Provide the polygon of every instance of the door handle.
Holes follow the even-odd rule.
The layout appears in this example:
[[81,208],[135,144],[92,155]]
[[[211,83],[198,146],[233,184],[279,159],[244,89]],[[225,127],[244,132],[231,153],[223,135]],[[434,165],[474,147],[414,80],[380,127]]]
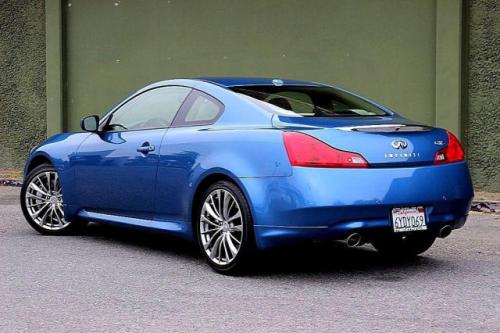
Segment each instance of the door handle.
[[144,145],[138,148],[137,147],[137,152],[144,153],[142,154],[147,154],[155,150],[155,146],[154,145],[150,145],[147,143],[144,144]]

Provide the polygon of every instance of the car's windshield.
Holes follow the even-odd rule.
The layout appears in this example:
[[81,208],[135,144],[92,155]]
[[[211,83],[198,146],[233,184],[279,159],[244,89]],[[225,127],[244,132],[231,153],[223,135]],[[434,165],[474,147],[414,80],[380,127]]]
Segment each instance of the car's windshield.
[[273,113],[290,116],[319,117],[369,116],[375,116],[386,115],[385,111],[370,103],[358,97],[341,90],[329,87],[299,86],[245,86],[243,87],[234,87],[230,89],[248,97],[253,101]]

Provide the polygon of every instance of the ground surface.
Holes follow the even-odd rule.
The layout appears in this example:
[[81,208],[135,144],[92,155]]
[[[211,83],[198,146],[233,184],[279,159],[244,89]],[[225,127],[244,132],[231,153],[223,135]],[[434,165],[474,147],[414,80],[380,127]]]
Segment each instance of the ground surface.
[[339,331],[500,332],[500,216],[473,213],[465,227],[444,240],[439,240],[425,255],[410,263],[398,264],[383,260],[369,247],[347,249],[341,246],[317,246],[270,254],[258,270],[246,277],[225,277],[212,272],[190,244],[159,235],[91,224],[82,236],[51,237],[39,235],[25,222],[18,204],[18,188],[0,186],[0,332],[89,332],[93,331],[148,332],[200,332],[227,331],[246,332]]

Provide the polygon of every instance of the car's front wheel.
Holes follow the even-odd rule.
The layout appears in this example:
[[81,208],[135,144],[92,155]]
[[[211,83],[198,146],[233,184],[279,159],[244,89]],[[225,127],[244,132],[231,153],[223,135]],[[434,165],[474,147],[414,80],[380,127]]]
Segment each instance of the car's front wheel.
[[244,196],[240,189],[233,183],[226,181],[219,181],[210,186],[204,193],[198,207],[197,222],[195,226],[199,246],[211,267],[219,273],[232,274],[238,273],[248,266],[248,262],[255,247],[250,209]]
[[66,220],[64,214],[63,205],[64,203],[62,190],[57,171],[52,165],[44,164],[34,168],[27,176],[22,187],[20,200],[23,213],[29,224],[37,231],[43,234],[54,235],[66,234],[74,231],[82,226],[83,222],[78,221],[72,222]]
[[429,233],[423,233],[419,234],[411,234],[403,236],[394,236],[372,240],[372,246],[383,255],[387,257],[403,259],[410,259],[428,250],[434,242],[436,238],[435,236]]

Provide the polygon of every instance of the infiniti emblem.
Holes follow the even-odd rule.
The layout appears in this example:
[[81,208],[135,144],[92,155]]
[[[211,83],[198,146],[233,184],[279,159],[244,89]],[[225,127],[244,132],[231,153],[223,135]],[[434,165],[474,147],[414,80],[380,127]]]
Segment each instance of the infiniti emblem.
[[280,79],[273,79],[272,82],[273,85],[278,86],[282,86],[284,83],[284,81]]
[[394,149],[406,149],[408,147],[408,143],[406,141],[402,140],[393,140],[391,144]]

